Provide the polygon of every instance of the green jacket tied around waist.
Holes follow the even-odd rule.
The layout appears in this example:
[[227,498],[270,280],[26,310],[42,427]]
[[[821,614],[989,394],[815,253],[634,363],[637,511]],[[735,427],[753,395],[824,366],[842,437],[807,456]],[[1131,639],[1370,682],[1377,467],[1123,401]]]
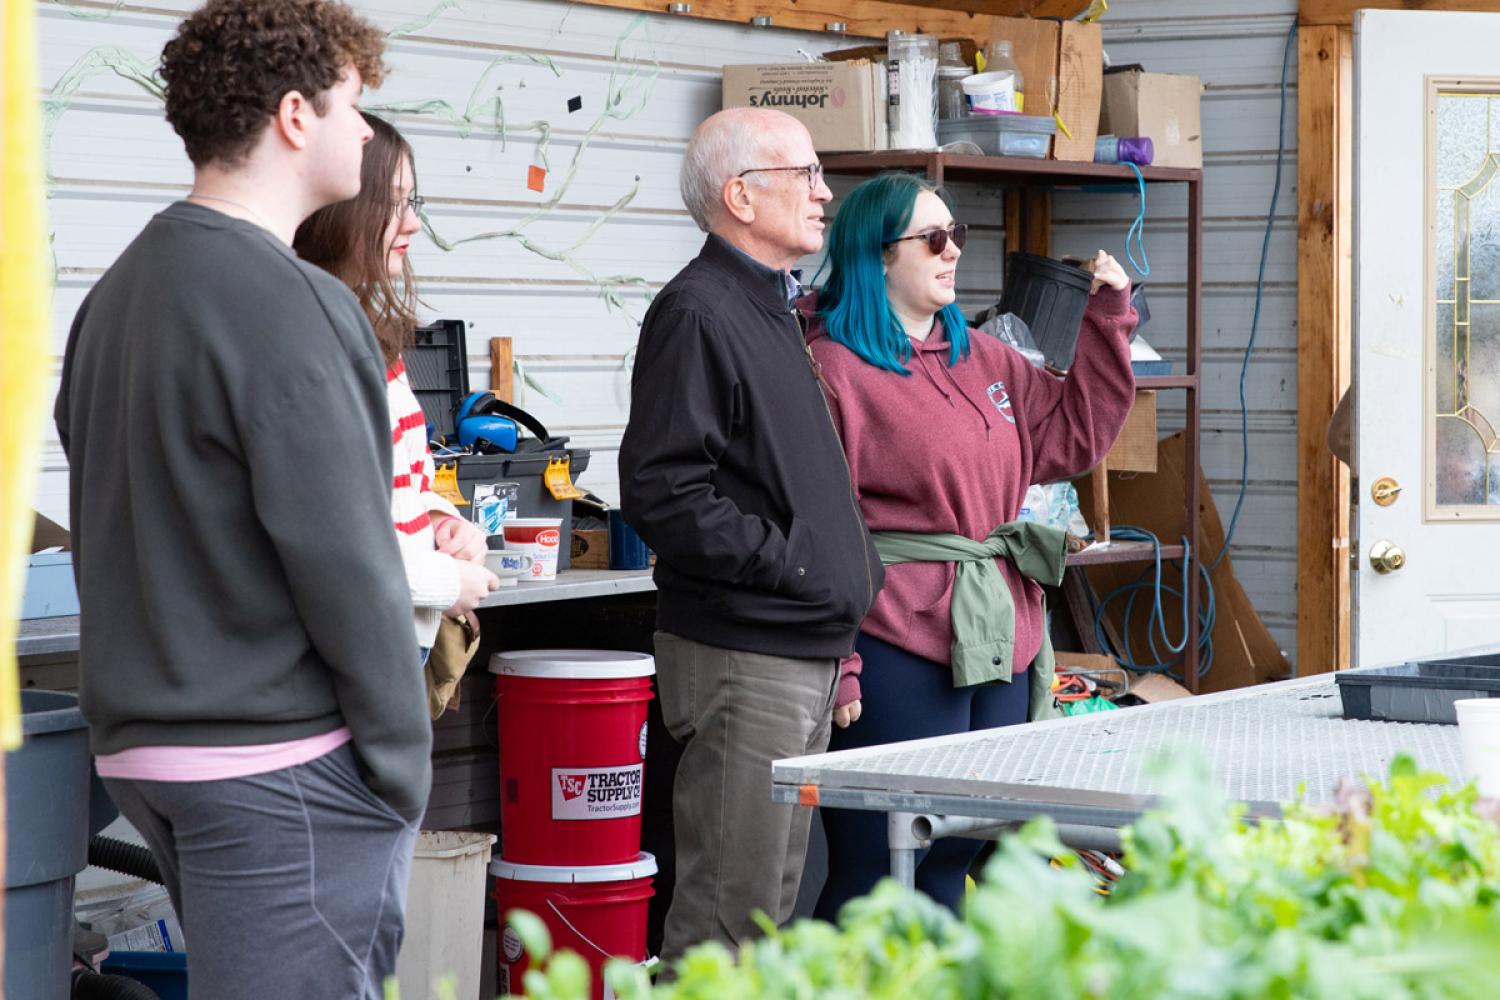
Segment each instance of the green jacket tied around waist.
[[[957,534],[884,531],[871,533],[883,565],[913,562],[951,562],[956,564],[951,604],[952,639],[950,657],[954,686],[965,687],[994,681],[1011,682],[1017,609],[995,558],[1003,556],[1012,562],[1024,577],[1052,587],[1062,583],[1066,560],[1066,532],[1031,522],[1011,522],[997,526],[980,542]],[[1033,721],[1056,716],[1050,691],[1056,666],[1047,626],[1044,606],[1041,647],[1030,666],[1030,717]]]

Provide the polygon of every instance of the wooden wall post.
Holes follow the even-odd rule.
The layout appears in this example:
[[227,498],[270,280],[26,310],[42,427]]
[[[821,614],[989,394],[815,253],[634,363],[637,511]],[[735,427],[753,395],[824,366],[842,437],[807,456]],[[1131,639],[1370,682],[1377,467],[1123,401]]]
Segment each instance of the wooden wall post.
[[506,402],[514,402],[514,378],[513,339],[508,336],[497,336],[490,339],[491,370],[490,379],[490,389],[500,399]]
[[1350,610],[1348,471],[1326,448],[1326,425],[1349,379],[1351,347],[1352,45],[1350,30],[1329,24],[1299,28],[1298,122],[1298,671],[1304,675],[1348,667]]

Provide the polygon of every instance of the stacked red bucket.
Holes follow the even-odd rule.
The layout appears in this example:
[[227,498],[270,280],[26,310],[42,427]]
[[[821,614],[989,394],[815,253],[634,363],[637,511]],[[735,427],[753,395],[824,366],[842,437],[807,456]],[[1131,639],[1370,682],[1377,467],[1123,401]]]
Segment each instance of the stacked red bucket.
[[[528,650],[497,653],[490,661],[490,671],[497,675],[502,852],[490,866],[500,920],[513,909],[530,910],[546,923],[556,948],[574,950],[588,962],[594,974],[593,997],[603,999],[602,966],[611,957],[645,961],[647,915],[656,860],[640,850],[642,787],[654,660],[649,654],[595,650]],[[531,962],[516,934],[502,926],[497,964],[500,992],[522,993],[522,975]]]

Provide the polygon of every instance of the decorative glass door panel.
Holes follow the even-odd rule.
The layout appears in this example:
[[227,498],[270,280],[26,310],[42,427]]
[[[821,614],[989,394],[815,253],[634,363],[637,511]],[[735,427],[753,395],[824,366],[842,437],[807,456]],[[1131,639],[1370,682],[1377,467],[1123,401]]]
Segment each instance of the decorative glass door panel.
[[1500,80],[1485,84],[1432,82],[1429,92],[1430,208],[1430,325],[1427,339],[1428,407],[1426,514],[1441,520],[1471,518],[1500,520]]

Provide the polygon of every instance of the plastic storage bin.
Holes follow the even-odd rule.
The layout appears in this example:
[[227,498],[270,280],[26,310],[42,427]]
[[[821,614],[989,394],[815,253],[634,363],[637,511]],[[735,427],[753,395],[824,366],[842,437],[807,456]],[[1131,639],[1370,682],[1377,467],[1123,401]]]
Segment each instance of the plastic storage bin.
[[[586,449],[566,447],[567,437],[554,437],[552,449],[511,453],[462,455],[455,458],[433,457],[440,471],[457,464],[457,482],[464,499],[472,502],[476,485],[512,482],[516,487],[517,512],[520,517],[554,517],[562,520],[558,569],[567,569],[570,565],[572,500],[554,498],[542,479],[550,459],[567,458],[570,477],[575,483],[588,468],[591,453]],[[459,403],[470,393],[464,323],[457,320],[441,320],[417,329],[413,343],[403,354],[409,379],[430,427],[438,437],[453,437],[453,418]],[[460,507],[460,512],[467,515],[472,508]]]
[[4,980],[0,995],[28,1000],[68,1000],[72,957],[74,879],[87,863],[90,807],[90,760],[87,725],[78,706],[76,694],[29,690],[21,692],[23,745],[5,756],[5,831]]
[[117,951],[112,953],[101,963],[100,972],[109,975],[125,976],[138,982],[154,991],[161,1000],[188,1000],[188,984],[187,957],[185,953],[169,953]]
[[421,831],[416,844],[406,905],[406,931],[395,969],[401,997],[422,1000],[435,994],[435,985],[447,976],[454,980],[454,998],[478,997],[483,950],[485,901],[491,850],[497,838],[492,834],[475,832]]
[[1018,114],[974,115],[938,123],[938,142],[943,146],[958,142],[971,142],[985,155],[1046,159],[1050,150],[1052,137],[1056,132],[1056,122],[1052,117]]

